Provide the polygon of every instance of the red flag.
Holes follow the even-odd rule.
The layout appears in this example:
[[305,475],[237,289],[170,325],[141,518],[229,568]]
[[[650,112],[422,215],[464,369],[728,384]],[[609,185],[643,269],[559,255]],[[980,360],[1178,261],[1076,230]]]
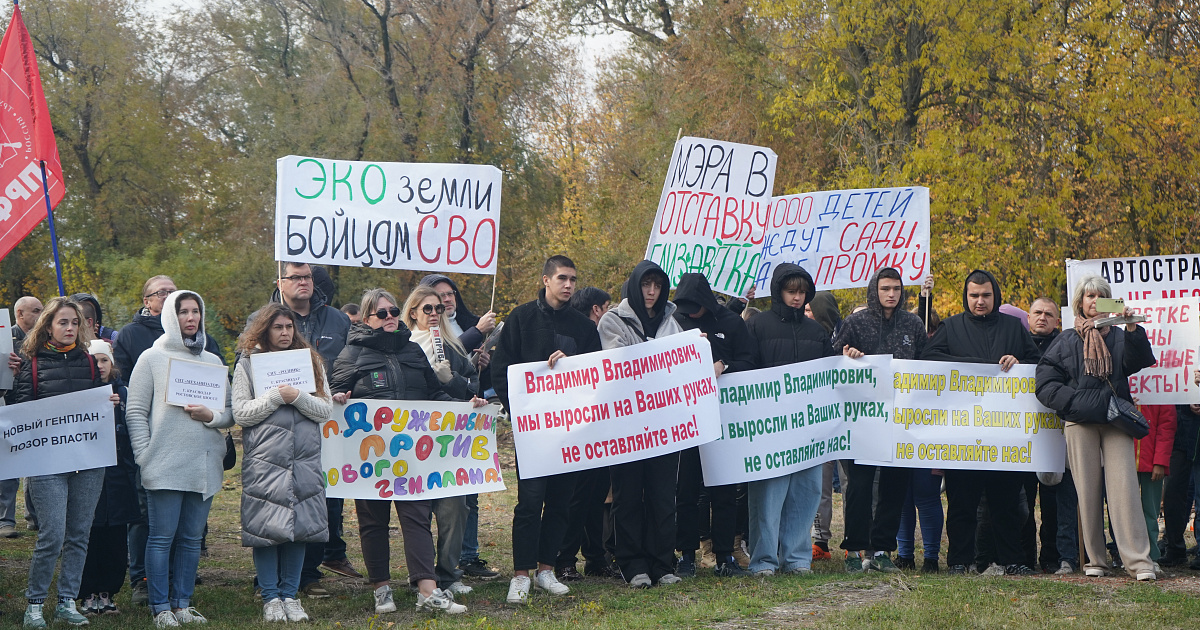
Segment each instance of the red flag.
[[47,216],[40,163],[45,162],[50,203],[53,208],[64,198],[65,190],[61,164],[46,103],[32,41],[22,20],[19,8],[14,6],[13,17],[0,45],[0,260],[4,257]]

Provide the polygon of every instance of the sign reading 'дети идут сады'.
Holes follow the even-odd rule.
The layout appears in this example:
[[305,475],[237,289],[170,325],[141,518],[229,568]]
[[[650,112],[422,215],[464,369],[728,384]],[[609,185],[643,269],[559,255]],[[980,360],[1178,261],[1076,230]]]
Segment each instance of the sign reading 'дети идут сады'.
[[289,155],[277,160],[277,188],[275,260],[390,269],[412,269],[481,274],[495,274],[498,253],[502,171],[490,165],[437,164],[343,161]]

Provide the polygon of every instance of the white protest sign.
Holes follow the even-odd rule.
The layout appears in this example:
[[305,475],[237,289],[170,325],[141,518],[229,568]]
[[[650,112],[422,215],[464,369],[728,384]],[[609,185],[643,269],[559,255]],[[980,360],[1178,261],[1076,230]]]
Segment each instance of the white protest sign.
[[715,486],[768,479],[793,473],[831,460],[844,459],[887,459],[890,445],[878,436],[890,432],[892,388],[891,355],[869,355],[860,359],[830,357],[799,363],[725,375],[718,379],[722,437],[700,447],[705,486]]
[[341,161],[290,155],[277,160],[275,260],[390,269],[413,269],[494,275],[498,256],[502,172],[494,166],[484,165]]
[[1183,298],[1130,301],[1126,305],[1149,320],[1139,325],[1145,328],[1154,352],[1157,363],[1154,367],[1145,368],[1129,377],[1130,392],[1142,404],[1179,404],[1200,403],[1200,388],[1195,387],[1193,374],[1199,364],[1197,354],[1200,349],[1200,298]]
[[13,377],[11,370],[7,369],[7,360],[13,348],[12,325],[8,309],[0,309],[0,359],[3,363],[0,367],[0,390],[7,390],[12,389]]
[[167,384],[164,402],[176,406],[199,405],[207,406],[215,412],[224,408],[227,402],[226,395],[228,371],[224,365],[207,363],[171,358],[168,363]]
[[345,405],[335,405],[331,416],[322,426],[322,464],[327,496],[333,498],[360,499],[424,500],[504,490],[498,452],[495,421],[500,406],[490,405],[474,408],[470,403],[454,402],[375,400],[352,400]]
[[1112,297],[1132,302],[1141,300],[1186,297],[1200,298],[1200,253],[1162,256],[1094,259],[1088,260],[1066,260],[1066,270],[1068,299],[1072,299],[1074,289],[1081,278],[1087,275],[1099,275],[1108,281],[1112,289]]
[[897,268],[906,283],[919,284],[930,272],[930,223],[929,190],[923,187],[904,187],[826,191],[774,197],[762,249],[762,265],[756,278],[759,294],[768,289],[773,268],[782,262],[797,264],[811,273],[817,286],[823,290],[865,287],[878,269],[885,267]]
[[311,351],[307,349],[254,353],[250,358],[251,374],[254,386],[255,396],[260,396],[269,389],[289,385],[302,392],[313,394],[316,390],[316,380],[311,357]]
[[0,459],[0,479],[10,479],[48,475],[111,466],[116,464],[114,409],[109,397],[112,393],[111,387],[103,386],[14,405],[0,406],[0,450],[5,454]]
[[645,255],[661,267],[674,287],[683,273],[702,273],[709,281],[713,290],[729,295],[744,295],[754,280],[759,268],[759,257],[771,201],[777,157],[769,148],[685,136],[675,143]]
[[559,359],[553,370],[543,360],[508,367],[512,423],[520,478],[526,479],[641,460],[690,448],[720,437],[719,410],[710,345],[697,330],[691,330],[627,347]]
[[879,432],[878,439],[887,441],[888,459],[858,462],[900,467],[1041,472],[1062,472],[1065,467],[1065,443],[1062,420],[1035,398],[1035,365],[1017,365],[1004,373],[999,365],[924,361],[893,360],[894,406],[889,430]]

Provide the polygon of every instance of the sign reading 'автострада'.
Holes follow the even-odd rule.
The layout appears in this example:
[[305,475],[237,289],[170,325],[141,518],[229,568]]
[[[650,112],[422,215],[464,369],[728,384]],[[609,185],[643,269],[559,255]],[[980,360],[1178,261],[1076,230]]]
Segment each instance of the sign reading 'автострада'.
[[490,165],[439,164],[345,161],[287,155],[277,161],[277,180],[275,260],[390,269],[414,269],[494,275],[498,256],[502,171]]
[[508,372],[512,422],[520,478],[526,479],[635,461],[688,449],[719,437],[717,391],[709,342],[693,330],[621,348],[559,359],[553,370],[543,361],[510,366]]
[[700,446],[705,485],[714,486],[768,479],[793,473],[835,459],[887,459],[890,444],[876,437],[890,431],[892,388],[891,355],[872,355],[861,358],[831,357],[787,365],[725,375],[719,379],[722,438]]
[[331,416],[322,426],[322,458],[327,496],[335,498],[409,500],[424,500],[504,490],[498,452],[495,422],[498,406],[488,405],[476,408],[469,403],[457,402],[375,400],[352,400],[343,405],[335,405]]

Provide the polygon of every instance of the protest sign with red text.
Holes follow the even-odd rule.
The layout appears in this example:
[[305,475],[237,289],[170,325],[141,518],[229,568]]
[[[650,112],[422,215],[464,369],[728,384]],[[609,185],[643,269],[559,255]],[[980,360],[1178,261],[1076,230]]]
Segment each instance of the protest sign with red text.
[[719,410],[710,344],[697,331],[688,331],[632,346],[560,359],[552,370],[544,361],[509,366],[511,417],[520,478],[525,479],[637,461],[698,446],[720,437]]
[[685,136],[676,142],[651,231],[645,258],[658,264],[667,274],[674,287],[683,273],[701,273],[708,279],[713,290],[729,295],[743,296],[753,282],[759,267],[759,255],[771,201],[777,157],[772,150],[762,147]]
[[930,273],[929,226],[929,189],[921,187],[824,191],[776,197],[773,201],[762,247],[762,264],[757,276],[757,288],[760,293],[768,289],[773,268],[780,263],[795,263],[811,273],[818,288],[824,290],[865,287],[878,269],[885,267],[897,268],[906,283],[918,284]]

